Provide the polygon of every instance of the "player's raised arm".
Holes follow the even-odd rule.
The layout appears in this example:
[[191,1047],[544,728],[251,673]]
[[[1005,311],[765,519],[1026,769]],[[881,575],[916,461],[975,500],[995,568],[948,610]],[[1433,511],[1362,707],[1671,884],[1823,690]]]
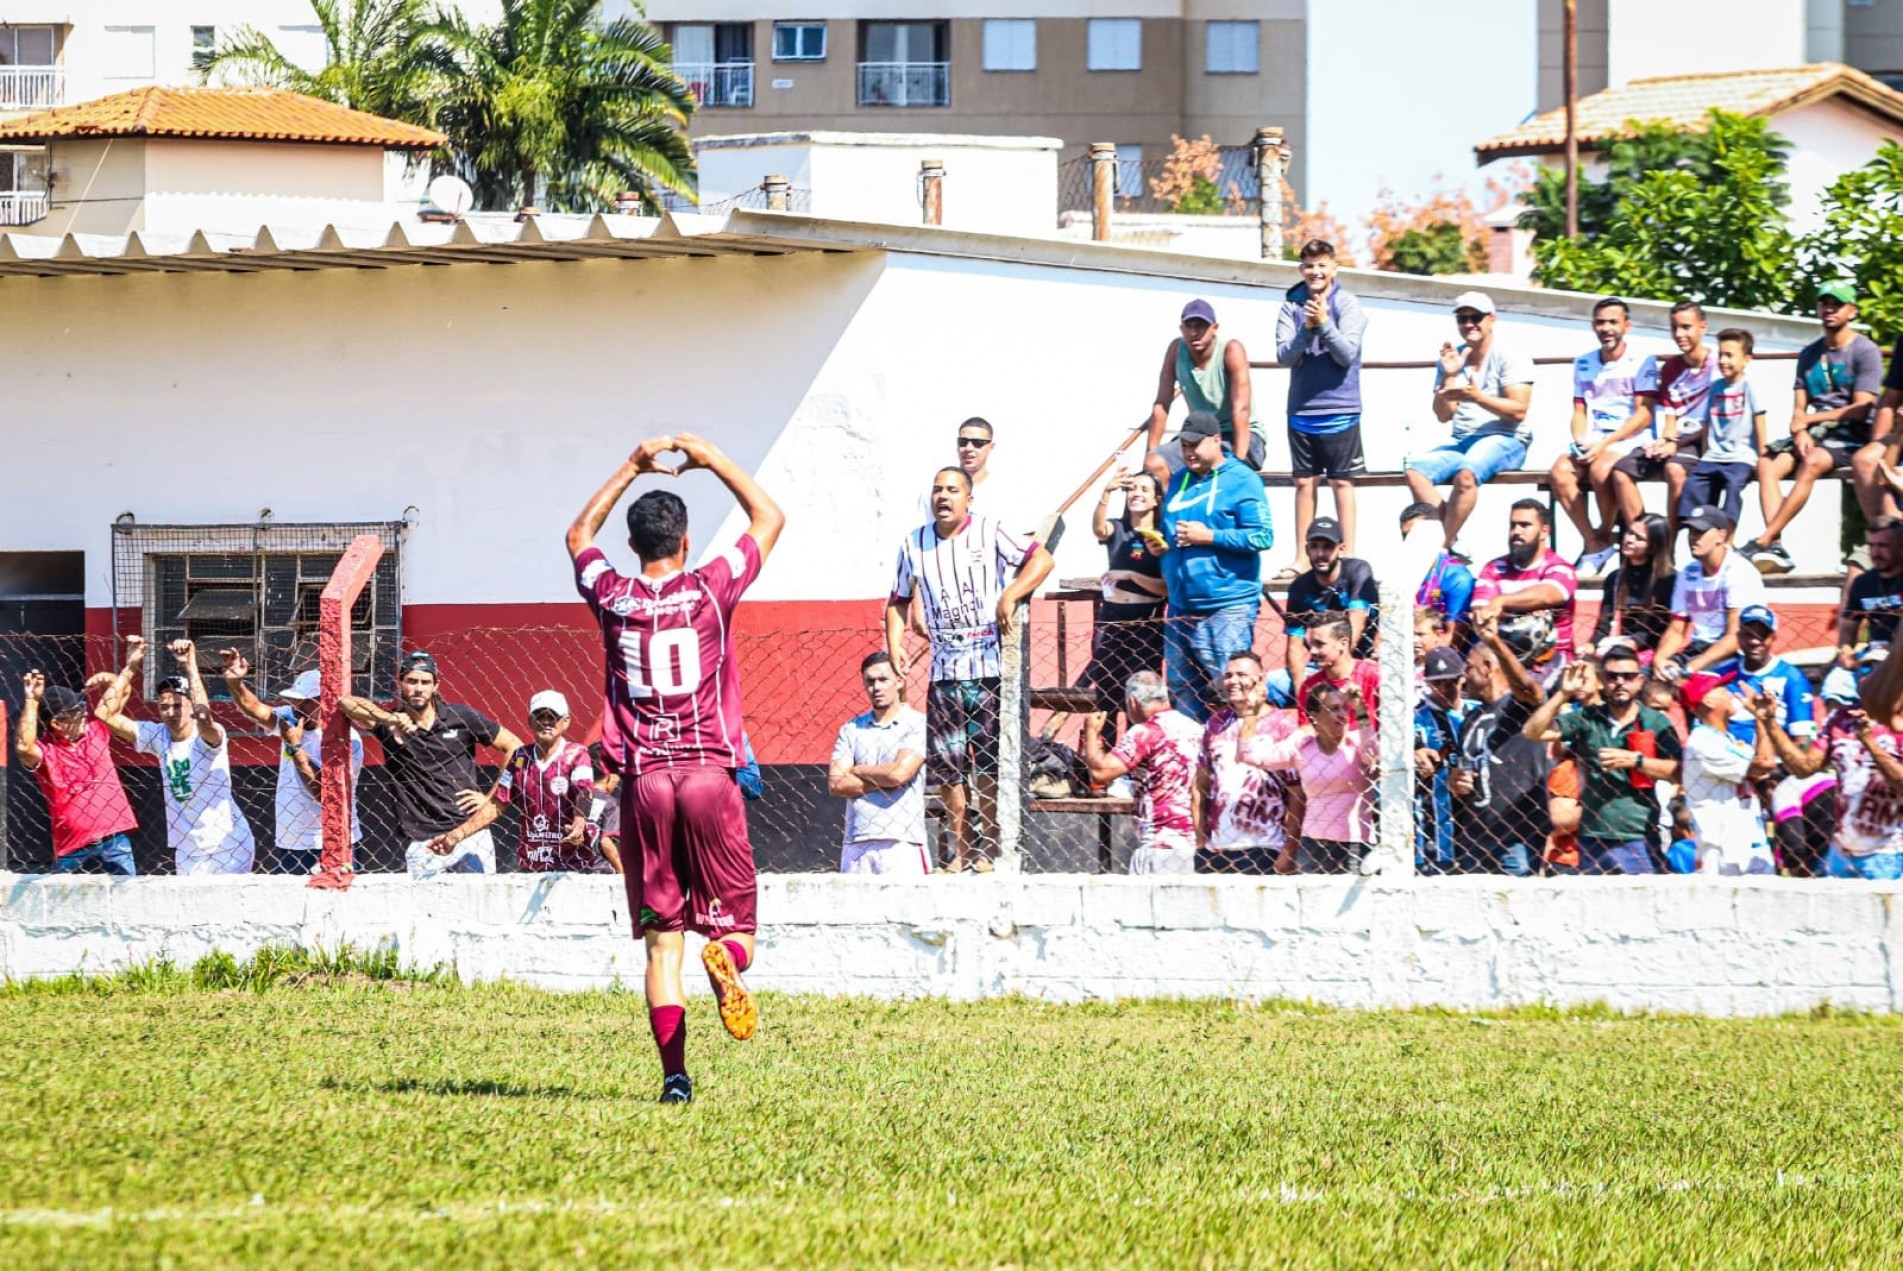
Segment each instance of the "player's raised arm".
[[566,542],[571,557],[577,557],[594,544],[595,537],[618,502],[637,478],[645,474],[676,476],[679,471],[659,463],[658,456],[677,447],[674,436],[661,436],[642,442],[589,501],[567,531]]
[[750,518],[747,534],[755,541],[763,563],[770,553],[785,523],[784,513],[777,504],[758,484],[753,477],[710,441],[689,433],[676,433],[672,439],[673,447],[687,456],[679,472],[700,468],[711,471],[730,491]]

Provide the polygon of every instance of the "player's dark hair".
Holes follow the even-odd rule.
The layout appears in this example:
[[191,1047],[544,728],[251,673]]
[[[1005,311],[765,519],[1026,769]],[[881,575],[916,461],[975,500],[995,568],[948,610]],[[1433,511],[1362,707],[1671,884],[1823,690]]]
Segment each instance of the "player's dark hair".
[[864,657],[860,664],[860,670],[862,675],[873,667],[880,664],[890,664],[892,660],[889,653],[884,650],[877,650]]
[[1403,509],[1398,522],[1404,527],[1415,520],[1428,519],[1438,522],[1442,520],[1442,511],[1440,505],[1423,502],[1413,502]]
[[1530,510],[1537,515],[1543,527],[1550,531],[1552,527],[1552,521],[1550,513],[1546,505],[1538,499],[1528,497],[1515,501],[1511,506],[1511,511],[1517,511]]
[[1693,313],[1699,321],[1706,321],[1706,315],[1701,305],[1697,302],[1689,300],[1684,300],[1674,304],[1669,312],[1674,316],[1687,312]]
[[993,439],[994,435],[993,425],[984,418],[975,416],[966,419],[959,426],[959,432],[966,428],[977,428],[982,429],[987,440]]
[[1719,332],[1716,338],[1719,345],[1728,342],[1738,344],[1748,357],[1754,352],[1755,340],[1750,330],[1734,327],[1725,329]]
[[1605,297],[1594,304],[1591,315],[1595,318],[1603,311],[1615,307],[1621,310],[1622,314],[1629,317],[1630,313],[1629,305],[1622,299],[1615,297]]
[[639,557],[645,562],[670,557],[680,552],[688,527],[687,508],[677,495],[667,491],[651,490],[641,495],[629,506],[626,517],[630,542]]
[[1352,640],[1352,628],[1346,617],[1336,614],[1332,614],[1309,625],[1308,630],[1316,634],[1326,632],[1333,638],[1345,643]]
[[1886,514],[1870,519],[1866,526],[1866,536],[1882,533],[1891,533],[1903,531],[1903,518]]
[[1244,660],[1254,663],[1259,670],[1263,666],[1261,658],[1251,649],[1243,649],[1230,654],[1225,664],[1232,663],[1239,660]]
[[948,466],[938,470],[934,475],[934,486],[936,482],[936,477],[940,475],[951,474],[959,478],[963,484],[967,495],[973,491],[973,486],[970,476],[957,466]]
[[1333,258],[1337,254],[1334,245],[1326,240],[1312,239],[1304,243],[1299,252],[1299,259],[1304,262],[1323,257]]

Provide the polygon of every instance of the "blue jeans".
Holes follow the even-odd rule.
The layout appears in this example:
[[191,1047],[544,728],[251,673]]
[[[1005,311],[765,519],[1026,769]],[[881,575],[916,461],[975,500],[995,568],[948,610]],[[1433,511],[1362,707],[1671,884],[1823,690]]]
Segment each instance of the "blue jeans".
[[125,833],[119,833],[100,839],[64,856],[56,858],[53,873],[103,873],[116,876],[137,876],[130,839]]
[[1406,467],[1420,472],[1434,485],[1450,484],[1460,470],[1472,471],[1477,482],[1483,484],[1504,471],[1520,468],[1527,454],[1527,445],[1514,436],[1503,434],[1478,434],[1449,441],[1409,460]]
[[1639,875],[1656,873],[1647,842],[1643,839],[1622,841],[1591,839],[1582,836],[1579,840],[1580,875]]
[[1847,856],[1833,843],[1825,863],[1826,874],[1831,878],[1888,881],[1903,879],[1903,853],[1878,853],[1862,856]]
[[1230,655],[1252,648],[1258,602],[1251,601],[1204,614],[1171,614],[1166,621],[1164,637],[1166,677],[1174,708],[1202,724],[1210,717],[1212,705],[1221,701],[1220,679]]

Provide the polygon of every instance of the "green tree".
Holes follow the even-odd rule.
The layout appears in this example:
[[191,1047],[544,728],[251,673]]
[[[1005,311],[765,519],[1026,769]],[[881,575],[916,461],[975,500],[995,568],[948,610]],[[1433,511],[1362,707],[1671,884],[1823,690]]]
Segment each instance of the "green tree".
[[1825,282],[1852,277],[1857,281],[1860,322],[1869,324],[1873,337],[1885,344],[1903,336],[1903,202],[1903,146],[1887,141],[1868,164],[1839,175],[1821,199],[1819,227],[1803,240],[1799,252],[1805,284],[1797,299],[1801,305]]
[[[1603,232],[1611,225],[1620,189],[1654,171],[1686,171],[1703,181],[1713,174],[1715,158],[1715,138],[1709,131],[1687,131],[1659,121],[1645,122],[1627,121],[1627,135],[1608,143],[1603,150],[1606,177],[1599,181],[1580,180],[1578,196],[1579,235],[1587,238]],[[1533,230],[1537,238],[1556,239],[1565,235],[1565,182],[1563,169],[1540,166],[1532,187],[1520,196],[1526,208],[1518,220],[1520,228]]]
[[1425,228],[1410,228],[1388,240],[1385,246],[1386,268],[1398,272],[1417,275],[1440,275],[1466,272],[1473,268],[1468,242],[1459,223],[1441,220]]
[[1713,110],[1707,136],[1709,168],[1701,172],[1699,161],[1608,180],[1612,203],[1605,225],[1589,237],[1543,236],[1535,240],[1536,278],[1542,285],[1660,300],[1689,299],[1720,306],[1778,309],[1788,306],[1796,283],[1795,240],[1784,221],[1789,189],[1784,181],[1787,143],[1762,121]]
[[495,25],[470,26],[457,14],[443,14],[428,36],[449,79],[433,123],[450,136],[461,173],[471,182],[480,208],[504,209],[530,203],[557,210],[585,211],[610,209],[619,191],[634,190],[651,199],[659,188],[690,195],[694,187],[692,153],[683,132],[695,104],[690,88],[671,68],[671,51],[650,26],[630,19],[601,20],[600,0],[503,0],[501,18]]
[[199,72],[204,82],[279,87],[405,122],[430,125],[430,104],[443,83],[440,70],[423,37],[432,15],[421,0],[311,0],[325,40],[327,63],[321,70],[311,71],[289,60],[271,39],[250,26],[241,27],[216,47]]

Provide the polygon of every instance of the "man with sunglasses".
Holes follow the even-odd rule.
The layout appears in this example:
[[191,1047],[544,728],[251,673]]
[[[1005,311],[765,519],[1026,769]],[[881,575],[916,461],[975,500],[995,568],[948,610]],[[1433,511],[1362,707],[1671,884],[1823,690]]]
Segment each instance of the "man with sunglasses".
[[599,849],[600,828],[589,820],[596,776],[588,749],[566,738],[570,720],[568,702],[561,692],[547,688],[532,695],[528,714],[534,741],[514,751],[484,804],[457,828],[436,837],[429,845],[432,852],[446,857],[472,835],[486,831],[508,805],[515,804],[520,812],[517,865],[524,872],[604,872],[609,868]]
[[1640,702],[1640,691],[1648,675],[1631,645],[1620,643],[1606,650],[1599,665],[1604,699],[1596,705],[1575,705],[1590,693],[1592,676],[1584,662],[1567,665],[1558,687],[1522,726],[1523,737],[1534,742],[1562,741],[1569,757],[1577,761],[1581,782],[1578,872],[1589,875],[1655,873],[1654,852],[1659,810],[1656,782],[1678,782],[1683,748],[1670,718]]
[[440,699],[438,669],[433,656],[420,650],[407,654],[397,668],[397,710],[387,710],[364,698],[345,695],[339,705],[349,721],[375,734],[385,752],[385,767],[396,794],[397,826],[406,846],[406,865],[412,879],[427,879],[446,872],[494,873],[496,869],[493,842],[487,828],[464,837],[447,856],[434,851],[431,844],[484,805],[475,753],[482,744],[509,758],[523,745],[516,735],[472,707]]
[[[24,698],[14,742],[14,754],[38,782],[46,801],[52,828],[53,873],[97,872],[128,877],[136,874],[130,836],[138,827],[110,753],[111,734],[102,719],[89,713],[85,697],[69,687],[48,683],[44,674],[35,669],[24,676]],[[140,637],[128,637],[128,645],[142,657]]]
[[[1500,473],[1521,467],[1531,438],[1528,416],[1534,373],[1533,362],[1519,353],[1497,348],[1493,337],[1497,318],[1494,303],[1485,292],[1468,291],[1455,298],[1453,313],[1460,343],[1443,342],[1436,370],[1432,404],[1435,419],[1452,427],[1449,440],[1409,459],[1405,473],[1415,504],[1439,510],[1445,550],[1454,550],[1460,530],[1476,506],[1479,488]],[[1444,506],[1436,488],[1450,487]]]

